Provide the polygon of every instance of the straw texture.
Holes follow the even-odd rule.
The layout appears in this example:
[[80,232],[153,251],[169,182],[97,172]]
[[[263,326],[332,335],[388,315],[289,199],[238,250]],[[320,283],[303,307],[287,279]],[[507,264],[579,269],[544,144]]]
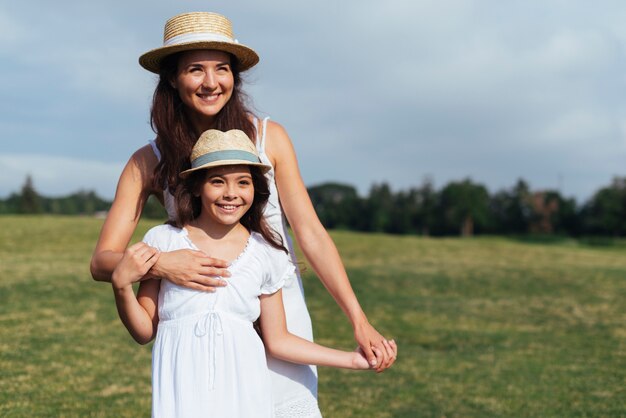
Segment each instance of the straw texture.
[[260,167],[264,173],[270,170],[271,166],[261,163],[256,148],[253,143],[243,131],[235,129],[224,132],[212,129],[204,132],[200,137],[194,146],[190,157],[190,161],[194,166],[194,161],[201,159],[208,156],[218,156],[221,154],[226,155],[230,152],[240,152],[250,154],[253,156],[256,162],[242,159],[221,159],[186,170],[180,173],[180,177],[184,178],[191,172],[218,166],[231,165],[250,165]]
[[165,23],[163,42],[163,46],[145,53],[138,59],[141,66],[151,72],[158,73],[161,60],[167,56],[177,52],[198,49],[212,49],[227,52],[235,56],[239,63],[240,70],[245,71],[258,63],[259,58],[256,52],[249,47],[239,43],[234,37],[230,20],[220,14],[207,12],[194,12],[177,15],[171,18]]

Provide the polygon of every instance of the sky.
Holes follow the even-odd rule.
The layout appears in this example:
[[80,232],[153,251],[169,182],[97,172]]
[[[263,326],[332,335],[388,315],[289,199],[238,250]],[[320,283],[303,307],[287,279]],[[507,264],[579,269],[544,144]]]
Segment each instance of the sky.
[[30,174],[38,191],[47,196],[63,196],[79,190],[94,190],[103,197],[113,198],[119,173],[132,153],[155,136],[149,125],[149,109],[156,78],[136,63],[142,53],[160,46],[166,18],[188,11],[214,11],[230,17],[237,40],[257,51],[262,61],[246,74],[246,88],[258,115],[267,115],[285,127],[295,146],[303,179],[308,186],[330,181],[353,185],[365,196],[372,185],[387,182],[395,192],[418,186],[429,177],[437,187],[466,178],[486,186],[490,192],[511,188],[519,178],[524,178],[533,190],[554,189],[582,203],[616,176],[626,176],[626,2],[569,0],[484,1],[354,0],[305,2],[285,1],[178,1],[152,0],[91,2],[62,0],[0,3],[0,198],[18,190]]

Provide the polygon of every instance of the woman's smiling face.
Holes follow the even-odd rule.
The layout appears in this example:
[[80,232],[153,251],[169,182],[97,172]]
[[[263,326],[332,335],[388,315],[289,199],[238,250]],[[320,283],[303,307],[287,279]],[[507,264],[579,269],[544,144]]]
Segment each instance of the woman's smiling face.
[[231,98],[234,87],[234,78],[231,66],[231,55],[225,52],[214,50],[193,50],[182,52],[179,57],[176,76],[171,82],[173,87],[177,90],[182,101],[187,108],[189,117],[197,131],[201,132],[210,128],[214,118],[222,109]]

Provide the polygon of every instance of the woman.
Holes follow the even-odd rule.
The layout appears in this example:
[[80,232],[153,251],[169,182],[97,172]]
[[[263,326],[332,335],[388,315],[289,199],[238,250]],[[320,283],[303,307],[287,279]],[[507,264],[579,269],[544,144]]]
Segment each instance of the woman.
[[[240,74],[258,63],[258,56],[252,49],[234,40],[230,22],[223,16],[211,13],[188,13],[171,18],[165,25],[164,46],[148,52],[140,57],[140,64],[148,70],[159,74],[159,81],[154,94],[150,120],[158,138],[134,153],[121,174],[113,204],[105,222],[91,262],[93,279],[110,282],[112,272],[120,261],[134,231],[147,198],[152,193],[160,198],[172,218],[175,214],[175,206],[169,190],[174,190],[179,172],[189,168],[189,157],[196,138],[207,129],[239,129],[255,140],[262,161],[273,168],[268,174],[271,195],[265,214],[269,222],[283,236],[283,242],[290,244],[283,218],[283,211],[307,260],[352,323],[356,340],[369,362],[381,372],[392,365],[395,358],[387,340],[370,325],[355,296],[335,246],[316,215],[300,175],[293,146],[285,130],[278,123],[257,120],[245,106]],[[317,375],[314,367],[297,365],[270,358],[268,363],[272,372],[272,382],[277,416],[319,416],[317,405]],[[148,276],[167,279],[181,286],[208,291],[227,284],[226,263],[197,251],[182,250],[162,254]],[[312,341],[311,323],[304,301],[301,279],[297,274],[284,289],[283,294],[288,330]],[[377,358],[373,352],[372,346],[382,354]]]

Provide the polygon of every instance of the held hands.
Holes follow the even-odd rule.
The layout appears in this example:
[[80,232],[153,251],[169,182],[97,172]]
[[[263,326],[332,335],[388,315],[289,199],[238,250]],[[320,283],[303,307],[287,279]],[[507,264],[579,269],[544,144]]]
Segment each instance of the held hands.
[[[375,366],[372,366],[366,357],[363,351],[360,347],[356,347],[358,348],[354,351],[353,364],[353,368],[360,370],[376,370]],[[390,340],[387,344],[387,350],[389,356],[393,357],[394,361],[397,355],[397,348],[396,344],[394,340]],[[377,358],[383,358],[383,353],[376,347],[372,347],[372,350]]]
[[226,281],[220,279],[220,277],[230,277],[230,273],[227,269],[228,265],[226,261],[210,257],[201,251],[183,249],[169,252],[162,253],[155,265],[151,268],[150,272],[153,277],[164,278],[177,285],[201,291],[214,292],[217,287],[227,286]]
[[142,242],[139,242],[127,248],[121,260],[113,272],[111,281],[114,288],[120,290],[129,287],[134,283],[141,280],[158,260],[161,253],[156,249]]
[[355,339],[359,345],[359,348],[369,363],[369,366],[378,373],[382,372],[392,366],[397,357],[397,346],[394,340],[388,340],[381,335],[369,322],[365,321],[358,325],[355,325],[354,330]]

